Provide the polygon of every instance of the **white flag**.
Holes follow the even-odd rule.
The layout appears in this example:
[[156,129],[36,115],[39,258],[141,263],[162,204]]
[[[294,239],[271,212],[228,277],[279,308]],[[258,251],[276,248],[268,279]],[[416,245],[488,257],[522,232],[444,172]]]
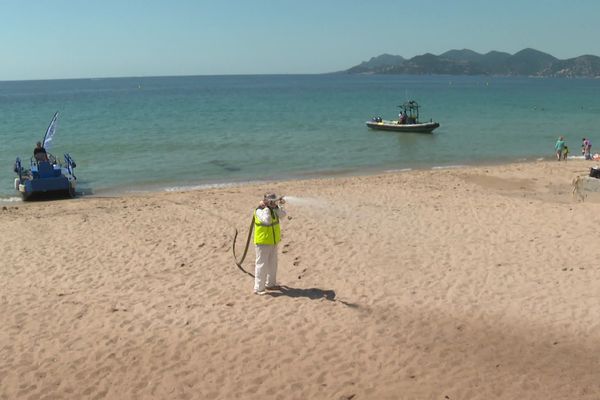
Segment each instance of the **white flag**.
[[58,125],[57,120],[58,116],[58,112],[56,112],[53,117],[48,127],[44,137],[43,143],[43,147],[47,150],[49,150],[52,145],[55,132],[56,132],[57,126]]

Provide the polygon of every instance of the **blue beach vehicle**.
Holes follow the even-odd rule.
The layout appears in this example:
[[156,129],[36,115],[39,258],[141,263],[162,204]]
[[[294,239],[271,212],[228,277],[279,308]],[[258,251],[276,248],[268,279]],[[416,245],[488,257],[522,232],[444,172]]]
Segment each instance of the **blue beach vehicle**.
[[15,189],[19,192],[24,200],[53,196],[74,197],[77,179],[74,173],[74,169],[76,165],[73,159],[68,153],[64,154],[64,159],[60,160],[46,151],[51,147],[57,125],[58,111],[52,119],[44,137],[42,150],[36,153],[29,161],[29,169],[25,168],[20,158],[17,156],[14,167],[14,172],[18,175],[14,182]]

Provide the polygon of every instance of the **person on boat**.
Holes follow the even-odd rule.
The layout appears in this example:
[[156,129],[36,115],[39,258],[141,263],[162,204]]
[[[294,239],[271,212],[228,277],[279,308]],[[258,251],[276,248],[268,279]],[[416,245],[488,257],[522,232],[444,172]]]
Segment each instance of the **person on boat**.
[[38,141],[34,150],[34,156],[35,160],[39,162],[48,161],[48,158],[47,153],[41,142]]
[[559,162],[562,158],[562,155],[565,144],[564,137],[562,136],[560,136],[555,144],[555,150],[557,159]]
[[266,293],[266,290],[275,290],[280,289],[276,282],[277,266],[277,246],[281,239],[280,225],[280,221],[287,213],[281,206],[286,202],[274,193],[266,193],[254,212],[254,239],[256,254],[254,293],[261,295]]
[[407,120],[407,116],[405,112],[406,111],[402,111],[399,115],[399,124],[405,124]]

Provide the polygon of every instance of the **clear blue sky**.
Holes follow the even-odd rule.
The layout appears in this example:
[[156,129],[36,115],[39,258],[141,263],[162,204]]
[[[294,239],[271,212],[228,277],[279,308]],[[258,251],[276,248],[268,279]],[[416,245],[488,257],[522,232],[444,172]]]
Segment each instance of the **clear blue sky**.
[[585,54],[600,55],[600,0],[506,0],[502,1],[470,0],[213,0],[0,0],[0,80],[127,76],[243,74],[318,73],[342,70],[383,53],[410,57],[428,52],[438,54],[451,49],[468,48],[481,53],[496,50],[514,53],[529,46],[563,59]]

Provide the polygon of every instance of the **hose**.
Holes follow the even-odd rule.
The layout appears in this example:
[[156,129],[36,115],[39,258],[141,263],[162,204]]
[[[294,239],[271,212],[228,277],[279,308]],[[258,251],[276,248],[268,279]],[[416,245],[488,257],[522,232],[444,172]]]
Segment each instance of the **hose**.
[[244,261],[247,254],[251,238],[254,225],[254,217],[253,215],[248,232],[248,235],[243,254],[239,262],[236,255],[235,247],[236,241],[238,234],[238,230],[235,228],[235,232],[232,245],[232,250],[236,266],[244,273],[248,275],[254,279],[254,275],[243,268],[242,264]]

